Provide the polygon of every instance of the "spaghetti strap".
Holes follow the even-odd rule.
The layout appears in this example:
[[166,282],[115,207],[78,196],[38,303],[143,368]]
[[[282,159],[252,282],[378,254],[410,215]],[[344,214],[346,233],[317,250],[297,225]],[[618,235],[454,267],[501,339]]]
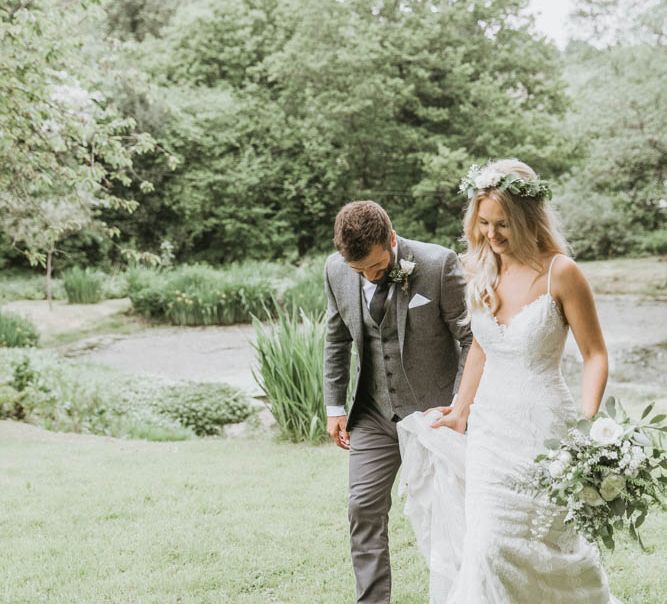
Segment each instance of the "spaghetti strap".
[[561,254],[556,254],[552,259],[549,266],[548,273],[547,293],[551,296],[551,275],[553,266],[555,261],[560,255]]

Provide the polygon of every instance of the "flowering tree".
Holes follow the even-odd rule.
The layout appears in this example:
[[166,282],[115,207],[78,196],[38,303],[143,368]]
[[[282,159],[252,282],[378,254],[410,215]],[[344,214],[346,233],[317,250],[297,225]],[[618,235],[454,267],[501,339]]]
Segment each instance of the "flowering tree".
[[[46,267],[47,293],[50,302],[50,276],[58,242],[68,235],[86,229],[94,229],[108,236],[118,233],[100,219],[100,210],[110,208],[132,212],[137,205],[134,200],[117,196],[118,189],[132,184],[132,157],[154,149],[155,144],[150,135],[135,132],[135,120],[123,117],[101,91],[80,81],[74,74],[86,76],[86,68],[81,45],[72,40],[68,32],[77,31],[86,15],[84,10],[51,5],[44,0],[26,1],[11,0],[0,12],[0,226],[33,263]],[[141,189],[145,191],[153,188],[149,182],[141,182]]]

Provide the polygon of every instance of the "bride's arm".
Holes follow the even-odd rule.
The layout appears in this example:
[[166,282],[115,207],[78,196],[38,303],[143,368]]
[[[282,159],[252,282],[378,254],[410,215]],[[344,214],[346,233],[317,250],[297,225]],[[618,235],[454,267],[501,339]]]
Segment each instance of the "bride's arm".
[[470,411],[470,406],[473,402],[482,374],[485,362],[485,354],[475,338],[473,338],[466,360],[454,407],[443,407],[438,409],[447,414],[432,424],[433,429],[446,426],[461,433],[465,432],[467,421]]
[[570,326],[583,360],[583,369],[581,398],[583,415],[587,418],[593,417],[598,411],[604,392],[608,375],[608,356],[591,289],[581,270],[572,259],[555,262],[552,286],[554,296],[561,305],[566,321]]

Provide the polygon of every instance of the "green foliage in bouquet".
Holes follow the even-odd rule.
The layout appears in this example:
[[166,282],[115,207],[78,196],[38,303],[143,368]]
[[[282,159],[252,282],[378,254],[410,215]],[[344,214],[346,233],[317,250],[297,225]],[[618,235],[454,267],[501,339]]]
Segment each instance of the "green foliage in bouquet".
[[198,384],[186,384],[169,387],[163,395],[161,402],[161,412],[172,419],[176,420],[185,427],[190,428],[199,436],[213,436],[221,434],[225,425],[244,421],[253,414],[253,409],[245,394],[239,390],[226,384],[202,383]]
[[[638,531],[652,506],[663,507],[667,489],[667,458],[662,443],[662,434],[667,430],[665,413],[651,416],[655,403],[646,406],[639,421],[631,418],[616,399],[610,397],[594,420],[582,420],[561,440],[553,439],[545,442],[548,452],[539,455],[520,486],[538,496],[545,496],[561,512],[565,513],[564,522],[592,542],[599,541],[613,551],[615,531],[626,530],[645,549]],[[544,537],[547,527],[537,528],[537,533]]]

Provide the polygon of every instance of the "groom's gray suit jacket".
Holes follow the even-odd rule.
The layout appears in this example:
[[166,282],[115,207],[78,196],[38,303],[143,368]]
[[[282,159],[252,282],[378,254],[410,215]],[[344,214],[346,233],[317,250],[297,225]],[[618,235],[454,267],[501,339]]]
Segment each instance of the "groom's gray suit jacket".
[[[388,354],[383,355],[387,363],[395,363],[391,370],[400,369],[400,379],[395,380],[391,404],[400,418],[416,410],[424,410],[437,405],[449,405],[456,391],[472,336],[469,325],[462,326],[458,323],[466,314],[463,274],[455,252],[442,246],[398,238],[398,259],[409,259],[417,264],[409,278],[407,291],[403,291],[400,283],[395,285],[393,295],[398,342],[398,358],[394,359]],[[351,406],[348,413],[348,430],[352,428],[356,418],[367,400],[364,384],[369,381],[360,377],[363,368],[368,371],[368,363],[364,363],[365,348],[369,341],[364,325],[369,323],[364,307],[361,276],[350,268],[338,252],[328,257],[325,267],[325,284],[328,300],[324,371],[324,401],[326,406],[345,406],[349,381],[351,348],[354,343],[358,359]],[[423,297],[410,304],[417,293]]]

